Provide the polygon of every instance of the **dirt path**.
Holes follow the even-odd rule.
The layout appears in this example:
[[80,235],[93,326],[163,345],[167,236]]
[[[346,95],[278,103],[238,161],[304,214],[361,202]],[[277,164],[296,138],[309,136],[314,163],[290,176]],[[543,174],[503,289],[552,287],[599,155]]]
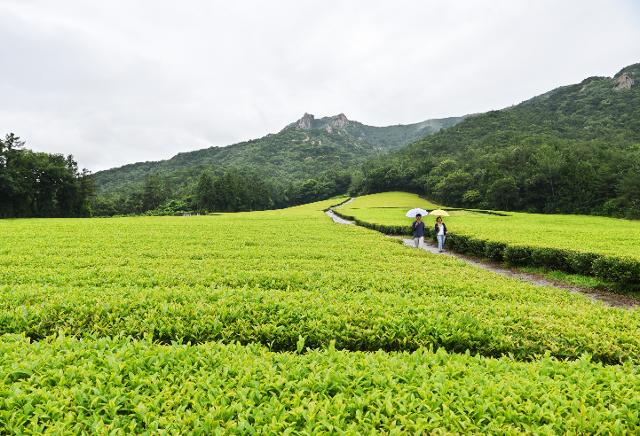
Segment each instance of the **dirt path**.
[[[640,306],[640,301],[632,297],[608,291],[589,288],[583,288],[571,285],[566,283],[548,279],[540,275],[536,274],[526,273],[505,267],[497,263],[479,259],[453,252],[447,251],[439,253],[437,246],[429,241],[425,240],[425,243],[419,248],[437,255],[444,255],[454,257],[464,261],[469,264],[488,271],[536,285],[553,287],[567,291],[582,294],[613,307],[632,308]],[[335,223],[346,225],[354,225],[352,221],[344,219],[338,216],[330,209],[325,212]],[[413,239],[397,236],[389,236],[393,238],[402,240],[405,246],[415,247]]]
[[348,225],[352,225],[355,224],[351,221],[342,218],[338,216],[330,209],[324,213],[328,216],[336,223],[341,224]]
[[[584,294],[595,300],[601,301],[611,306],[632,308],[640,305],[640,301],[629,296],[612,292],[590,288],[583,288],[547,278],[538,274],[527,273],[505,267],[500,264],[448,251],[439,254],[437,246],[429,241],[426,241],[420,248],[433,254],[446,255],[460,259],[476,267],[499,274],[541,286],[547,286],[559,288],[571,292]],[[414,240],[400,237],[406,246],[414,247]]]
[[346,201],[340,204],[333,207],[334,208],[338,208],[346,205],[349,204],[355,200],[355,197],[351,197]]

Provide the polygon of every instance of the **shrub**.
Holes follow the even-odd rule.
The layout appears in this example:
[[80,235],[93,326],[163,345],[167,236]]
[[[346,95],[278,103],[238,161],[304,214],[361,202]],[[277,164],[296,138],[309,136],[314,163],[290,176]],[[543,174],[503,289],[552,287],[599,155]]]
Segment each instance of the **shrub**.
[[468,238],[467,242],[466,253],[478,257],[483,257],[484,255],[486,241],[478,239],[472,238]]
[[565,271],[569,270],[569,266],[567,260],[569,253],[568,251],[549,247],[536,247],[531,249],[531,266],[540,266]]
[[593,275],[592,266],[595,259],[599,257],[597,254],[592,253],[570,252],[567,257],[567,262],[568,272],[573,272],[585,275]]
[[626,284],[640,284],[640,262],[636,260],[627,258],[619,258],[607,256],[602,256],[594,259],[592,267],[594,275],[606,281],[613,281]]
[[518,266],[523,265],[527,265],[531,263],[531,248],[524,246],[515,246],[511,245],[507,246],[504,252],[504,261],[511,265]]
[[486,241],[484,245],[484,256],[492,260],[497,261],[502,261],[504,258],[504,252],[506,248],[506,244],[501,242],[493,241]]

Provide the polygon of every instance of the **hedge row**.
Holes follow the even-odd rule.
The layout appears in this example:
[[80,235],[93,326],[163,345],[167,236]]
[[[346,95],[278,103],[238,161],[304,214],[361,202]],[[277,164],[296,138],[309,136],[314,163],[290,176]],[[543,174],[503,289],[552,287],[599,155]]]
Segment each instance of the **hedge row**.
[[412,233],[410,226],[393,226],[374,223],[370,223],[342,213],[334,209],[331,209],[335,215],[341,218],[348,220],[353,221],[356,225],[374,230],[384,234],[393,235],[401,235],[410,236]]
[[[640,286],[640,261],[630,258],[609,256],[600,254],[547,247],[540,247],[517,245],[510,245],[502,242],[483,240],[464,235],[449,232],[447,236],[447,247],[453,251],[506,263],[515,266],[533,266],[596,277],[609,282],[614,282],[633,288]],[[411,235],[411,230],[409,226],[390,226],[381,224],[364,222],[356,218],[342,214],[334,210],[337,215],[345,219],[353,220],[355,224],[378,231],[385,234],[404,235]],[[427,235],[434,240],[437,239],[432,228],[425,228]]]

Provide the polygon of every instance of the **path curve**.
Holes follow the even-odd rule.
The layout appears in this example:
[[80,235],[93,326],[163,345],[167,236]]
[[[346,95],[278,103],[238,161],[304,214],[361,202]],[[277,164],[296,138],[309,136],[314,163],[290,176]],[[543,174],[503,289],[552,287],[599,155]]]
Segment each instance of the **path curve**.
[[355,197],[350,197],[350,198],[342,203],[338,204],[339,205],[333,206],[329,209],[339,208],[348,204],[349,204],[355,200]]
[[[498,274],[540,286],[554,287],[560,289],[571,292],[585,295],[596,301],[600,301],[612,307],[633,308],[640,306],[640,301],[631,297],[617,293],[589,288],[585,288],[569,285],[565,283],[545,278],[540,275],[523,272],[507,268],[494,262],[490,262],[453,252],[447,251],[440,253],[436,245],[431,243],[428,239],[420,247],[420,248],[433,254],[450,256],[462,260],[467,263],[476,267]],[[345,225],[354,225],[353,221],[347,220],[336,215],[331,208],[325,212],[335,223]],[[395,236],[388,236],[395,239],[401,239],[406,246],[415,247],[413,239]],[[353,200],[346,201],[343,205]]]
[[355,224],[352,221],[344,219],[340,217],[333,212],[333,210],[329,209],[324,213],[328,216],[336,223],[346,225],[351,225]]

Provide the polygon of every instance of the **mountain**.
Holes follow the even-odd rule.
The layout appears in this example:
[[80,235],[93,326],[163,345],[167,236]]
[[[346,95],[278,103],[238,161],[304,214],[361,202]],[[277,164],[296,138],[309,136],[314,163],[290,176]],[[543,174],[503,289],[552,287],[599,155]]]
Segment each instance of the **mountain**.
[[284,130],[290,129],[313,130],[323,130],[328,133],[341,132],[355,139],[378,145],[387,150],[394,150],[404,145],[437,132],[442,129],[452,126],[461,121],[465,117],[455,117],[439,119],[433,119],[413,124],[381,127],[369,126],[356,121],[351,121],[342,113],[336,116],[317,119],[312,115],[305,113],[301,119],[288,125]]
[[363,168],[364,176],[360,191],[369,192],[391,189],[407,189],[425,194],[436,200],[449,205],[553,212],[594,213],[640,216],[640,64],[634,64],[623,69],[612,77],[590,77],[577,84],[560,87],[511,107],[469,117],[452,127],[412,143],[396,153],[368,162]]
[[223,147],[214,147],[178,154],[169,160],[137,163],[95,173],[94,178],[99,195],[110,195],[124,193],[139,189],[148,175],[158,173],[177,191],[187,189],[204,169],[221,170],[228,168],[250,169],[263,176],[283,181],[297,181],[317,177],[328,171],[344,170],[373,156],[377,156],[399,148],[413,141],[458,123],[463,117],[429,120],[414,124],[376,127],[349,120],[344,114],[316,119],[313,115],[305,113],[303,117],[287,126],[278,133],[267,135],[261,138]]

